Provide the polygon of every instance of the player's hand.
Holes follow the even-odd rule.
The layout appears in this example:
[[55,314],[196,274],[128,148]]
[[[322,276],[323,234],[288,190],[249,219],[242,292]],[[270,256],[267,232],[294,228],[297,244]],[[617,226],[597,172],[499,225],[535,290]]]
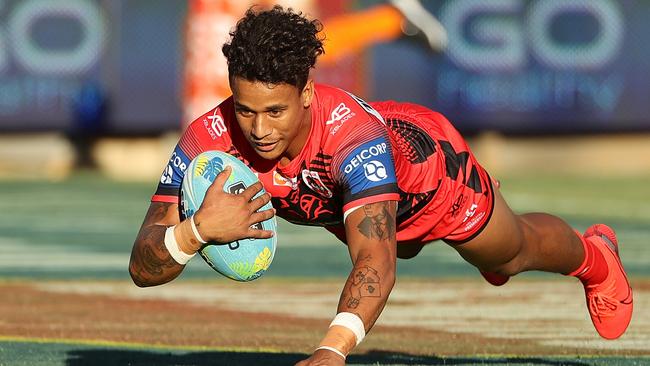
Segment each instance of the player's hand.
[[295,364],[295,366],[345,366],[345,359],[341,356],[331,351],[325,350],[316,350],[312,356]]
[[226,167],[216,178],[207,191],[203,203],[194,215],[194,221],[202,238],[207,241],[215,241],[219,243],[227,243],[246,238],[269,238],[273,236],[273,231],[267,230],[262,230],[251,228],[254,224],[264,221],[273,217],[275,213],[274,209],[257,211],[271,200],[269,192],[254,198],[263,188],[262,184],[258,182],[248,187],[241,194],[232,194],[224,192],[223,188],[231,172],[231,167]]

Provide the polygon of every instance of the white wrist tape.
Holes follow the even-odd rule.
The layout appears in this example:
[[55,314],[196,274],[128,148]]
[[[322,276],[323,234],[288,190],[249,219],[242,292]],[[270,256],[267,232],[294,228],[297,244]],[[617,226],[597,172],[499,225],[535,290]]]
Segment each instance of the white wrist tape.
[[199,233],[194,220],[193,215],[190,217],[192,232],[193,230],[194,235],[198,241],[202,244],[206,244],[208,242],[204,240]]
[[174,260],[181,265],[185,265],[191,259],[196,255],[196,253],[189,255],[181,251],[176,240],[174,233],[175,225],[167,228],[164,239],[165,246]]
[[365,328],[363,322],[360,317],[355,314],[348,312],[342,312],[337,314],[331,323],[330,327],[337,325],[345,327],[352,331],[356,337],[356,345],[359,345],[365,336]]
[[328,350],[337,354],[346,359],[346,355],[345,355],[339,350],[333,347],[327,346],[320,346],[316,348],[316,350],[325,349],[323,350]]

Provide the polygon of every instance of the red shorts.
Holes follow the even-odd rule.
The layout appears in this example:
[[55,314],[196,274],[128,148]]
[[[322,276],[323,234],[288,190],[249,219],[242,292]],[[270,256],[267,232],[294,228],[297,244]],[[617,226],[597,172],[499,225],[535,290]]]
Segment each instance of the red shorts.
[[441,239],[451,244],[459,244],[470,240],[479,234],[487,224],[492,214],[494,203],[494,193],[490,176],[479,163],[462,136],[444,116],[421,106],[407,103],[380,102],[372,104],[388,122],[391,127],[391,121],[401,121],[415,125],[425,132],[435,144],[435,153],[429,156],[425,162],[419,162],[411,167],[403,167],[404,179],[420,182],[430,190],[435,189],[435,194],[426,205],[410,218],[399,223],[397,233],[398,245],[421,244],[435,240]]
[[455,129],[447,134],[456,149],[467,153],[467,162],[464,170],[467,177],[465,181],[457,180],[454,185],[453,200],[449,209],[442,217],[437,226],[433,231],[433,235],[452,245],[462,244],[478,236],[487,225],[491,217],[494,207],[494,188],[492,179],[484,168],[478,162],[476,158],[458,132]]
[[[439,204],[438,200],[433,200],[414,221],[409,223],[403,234],[410,232],[425,232],[414,241],[424,243],[436,240],[442,240],[451,245],[457,245],[467,242],[480,234],[490,220],[494,206],[494,191],[491,179],[486,170],[476,162],[475,157],[470,153],[467,163],[467,171],[476,171],[477,181],[481,187],[480,192],[476,192],[476,186],[471,187],[467,185],[448,181],[441,184],[441,189],[447,192],[437,192],[445,197],[452,197],[447,204]],[[398,242],[411,243],[414,239],[400,240],[398,231]]]
[[441,238],[447,243],[451,245],[458,245],[469,241],[479,235],[487,225],[491,217],[494,207],[494,190],[491,184],[491,180],[483,168],[486,176],[486,185],[490,189],[485,193],[478,193],[466,188],[461,196],[461,202],[454,202],[454,209],[459,210],[461,213],[454,218],[452,215],[449,219],[451,223],[449,227],[456,227],[453,231]]

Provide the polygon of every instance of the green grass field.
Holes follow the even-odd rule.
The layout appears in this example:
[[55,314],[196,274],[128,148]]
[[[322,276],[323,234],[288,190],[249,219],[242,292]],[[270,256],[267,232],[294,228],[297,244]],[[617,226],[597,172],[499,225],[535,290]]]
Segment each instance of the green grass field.
[[[0,182],[0,200],[3,208],[0,212],[0,277],[48,278],[104,278],[127,279],[127,264],[132,244],[156,184],[143,184],[110,182],[95,174],[81,174],[64,183],[22,182]],[[606,222],[616,229],[623,246],[621,250],[628,271],[633,275],[645,275],[649,274],[650,250],[646,250],[650,231],[650,178],[638,179],[608,179],[588,180],[583,178],[557,177],[536,178],[530,177],[501,177],[503,194],[516,212],[542,211],[558,214],[581,231],[594,222]],[[294,226],[279,219],[279,241],[276,259],[266,276],[297,277],[347,277],[349,261],[345,247],[326,231],[318,228]],[[400,276],[452,276],[474,274],[474,270],[461,260],[453,250],[440,242],[425,248],[419,257],[399,263]],[[193,261],[182,278],[214,277],[214,273],[199,261]]]
[[[83,172],[62,183],[28,182],[0,182],[0,282],[32,284],[77,281],[105,281],[129,284],[127,268],[132,244],[156,184],[124,183],[107,181],[97,174]],[[632,278],[644,280],[650,278],[650,252],[647,248],[650,235],[650,177],[630,179],[588,179],[577,177],[554,177],[500,177],[503,194],[516,212],[544,211],[560,215],[581,231],[594,222],[608,223],[618,231],[623,261]],[[304,356],[304,349],[278,352],[258,349],[252,344],[250,349],[172,347],[168,345],[116,343],[104,342],[101,335],[90,337],[93,341],[76,343],[69,339],[34,335],[22,338],[16,334],[0,332],[0,365],[204,365],[278,365],[291,364]],[[295,279],[316,284],[322,277],[336,282],[348,276],[350,263],[346,248],[322,229],[292,226],[280,220],[278,248],[274,262],[265,277],[288,283]],[[349,357],[349,365],[468,365],[475,364],[498,365],[635,365],[650,364],[650,326],[644,324],[634,336],[647,342],[647,352],[642,345],[628,358],[623,350],[615,355],[605,355],[588,351],[582,354],[480,354],[472,353],[460,356],[417,355],[385,352],[380,348]],[[462,261],[454,251],[441,242],[426,247],[418,257],[398,264],[398,278],[418,280],[467,279],[480,281],[475,269]],[[176,282],[230,284],[201,261],[195,259]],[[532,281],[554,278],[549,274],[532,273],[521,276]],[[637,314],[649,310],[636,307]],[[4,315],[0,311],[0,326]]]

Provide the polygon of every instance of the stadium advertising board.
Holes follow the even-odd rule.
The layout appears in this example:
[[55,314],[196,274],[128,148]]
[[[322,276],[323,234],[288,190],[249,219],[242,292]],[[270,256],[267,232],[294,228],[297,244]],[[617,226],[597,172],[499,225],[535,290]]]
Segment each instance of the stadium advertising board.
[[[649,29],[650,3],[639,0],[574,0],[552,1],[528,0],[494,0],[488,1],[448,0],[422,3],[448,28],[450,46],[444,55],[431,54],[423,46],[404,40],[376,46],[363,69],[355,72],[357,78],[365,70],[368,74],[368,100],[393,99],[416,102],[445,113],[464,133],[489,129],[516,133],[650,130],[650,73],[650,50],[643,40]],[[178,129],[181,124],[181,81],[183,25],[187,2],[171,0],[134,0],[120,1],[98,0],[0,0],[0,131],[68,130],[79,126],[78,120],[100,109],[92,103],[106,103],[104,127],[109,133],[134,134]],[[373,5],[380,1],[358,1],[360,7]],[[338,79],[350,79],[350,73],[337,73]],[[336,77],[321,79],[332,82]]]
[[[429,55],[423,51],[397,44],[377,47],[375,68],[376,98],[410,100],[421,103],[444,113],[465,132],[492,129],[510,132],[556,132],[650,130],[650,121],[647,117],[650,111],[650,76],[646,71],[650,65],[650,49],[644,46],[644,38],[649,28],[650,3],[639,1],[588,0],[540,1],[503,0],[483,1],[450,0],[436,4],[424,2],[446,27],[449,37],[449,46],[444,56]],[[399,76],[385,78],[395,66],[397,57],[401,58]]]
[[[184,2],[169,0],[110,1],[105,0],[0,0],[0,131],[68,130],[81,127],[96,129],[100,127],[83,125],[104,118],[102,129],[107,132],[122,133],[154,132],[178,127],[180,117],[178,72],[181,62],[179,54],[181,34],[180,27],[184,10]],[[99,113],[106,113],[106,116],[93,116]]]
[[78,0],[64,1],[0,1],[0,124],[4,129],[14,127],[28,129],[32,126],[42,128],[61,128],[68,123],[72,99],[80,92],[83,80],[96,74],[108,31],[106,19],[95,2]]

